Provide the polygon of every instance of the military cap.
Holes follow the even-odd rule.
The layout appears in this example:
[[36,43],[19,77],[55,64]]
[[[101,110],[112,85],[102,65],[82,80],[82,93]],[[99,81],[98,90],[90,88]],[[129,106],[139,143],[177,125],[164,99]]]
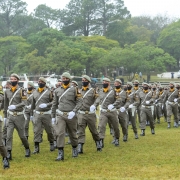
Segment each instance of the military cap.
[[134,80],[134,83],[138,83],[139,85],[139,81],[138,80]]
[[127,82],[127,85],[133,86],[133,83],[131,82]]
[[72,79],[71,75],[67,72],[64,72],[62,75],[62,77],[65,77],[69,79]]
[[115,79],[115,82],[118,82],[122,84],[122,81],[119,79]]
[[180,83],[176,83],[176,86],[180,86]]
[[34,89],[34,83],[29,81],[28,84],[29,85],[33,87]]
[[83,75],[82,78],[84,78],[90,82],[91,82],[91,80],[89,76],[85,75]]
[[169,84],[173,84],[175,87],[175,83],[171,81]]
[[11,77],[14,77],[18,79],[19,81],[20,79],[20,78],[17,74],[13,73],[12,75],[11,73]]
[[76,81],[72,81],[72,83],[76,84],[78,87],[78,83]]
[[58,82],[62,82],[62,79],[58,79]]
[[104,81],[110,82],[110,79],[108,78],[103,78],[103,82]]
[[46,83],[46,79],[44,77],[40,77],[39,80],[44,81],[42,82]]
[[149,86],[149,84],[145,82],[142,84],[145,85]]

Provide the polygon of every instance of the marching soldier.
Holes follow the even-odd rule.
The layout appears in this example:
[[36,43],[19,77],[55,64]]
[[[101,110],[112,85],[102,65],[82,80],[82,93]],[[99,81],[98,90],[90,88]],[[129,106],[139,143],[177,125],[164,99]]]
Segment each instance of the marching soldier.
[[40,77],[38,81],[38,84],[39,88],[33,92],[32,100],[31,109],[33,112],[33,118],[34,136],[34,142],[35,148],[33,154],[36,154],[40,152],[39,144],[42,140],[41,133],[42,135],[42,126],[44,127],[48,137],[48,140],[50,144],[50,151],[54,151],[55,150],[54,146],[53,127],[52,129],[51,118],[51,109],[53,97],[53,95],[50,89],[46,88],[46,79],[42,77]]
[[71,83],[74,87],[78,87],[78,83],[76,81],[72,81]]
[[98,124],[99,130],[99,135],[101,140],[102,146],[103,148],[104,146],[104,142],[106,127],[108,120],[109,120],[113,127],[114,131],[115,142],[114,143],[115,146],[119,146],[119,140],[120,134],[118,121],[118,117],[116,107],[117,109],[119,105],[119,101],[117,99],[116,93],[110,85],[110,79],[106,78],[103,78],[103,88],[100,90],[99,95],[94,104],[90,106],[90,112],[94,112],[98,105],[100,104],[101,106],[99,121],[99,126]]
[[95,111],[90,112],[90,107],[94,102],[98,95],[95,89],[93,88],[91,88],[90,84],[91,80],[89,76],[85,75],[82,78],[82,88],[81,92],[83,101],[82,105],[79,111],[77,112],[79,113],[78,116],[78,153],[83,153],[83,146],[85,142],[85,130],[88,125],[88,127],[96,144],[97,150],[97,151],[101,151],[101,146],[99,134],[97,130],[96,123],[96,116]]
[[28,140],[29,134],[29,124],[30,120],[32,121],[33,116],[32,116],[33,114],[31,110],[31,106],[33,95],[34,88],[34,84],[32,82],[28,82],[27,95],[27,105],[25,107],[25,135]]
[[[180,125],[180,103],[178,101],[178,125]],[[176,83],[176,88],[180,93],[180,83]]]
[[78,150],[77,152],[78,141],[76,133],[77,133],[77,118],[76,114],[81,106],[82,106],[82,100],[80,92],[79,92],[77,87],[71,86],[70,82],[71,78],[70,74],[66,72],[62,74],[62,86],[55,90],[52,108],[52,124],[55,124],[54,129],[55,127],[55,133],[57,142],[58,154],[56,161],[60,161],[64,160],[64,147],[65,143],[64,140],[65,136],[66,128],[67,127],[72,147],[72,157],[78,157]]
[[[9,168],[10,164],[9,166],[9,162],[7,156],[7,151],[3,143],[2,137],[3,135],[2,128],[2,124],[3,120],[1,115],[0,117],[0,153],[3,159],[3,165],[4,169]],[[3,88],[4,87],[0,86],[0,112],[3,108],[4,106],[4,97]]]
[[12,160],[12,154],[11,156],[12,146],[12,142],[14,127],[18,132],[18,134],[25,148],[25,157],[30,157],[30,150],[28,141],[25,135],[25,128],[24,130],[25,125],[25,121],[23,109],[26,104],[27,100],[26,91],[20,87],[18,86],[19,76],[16,74],[11,74],[10,80],[12,85],[11,89],[7,89],[5,92],[4,99],[4,120],[6,121],[8,116],[7,131],[7,140],[6,144],[7,152],[8,153],[7,156],[9,160]]
[[167,119],[168,127],[166,128],[170,128],[171,126],[171,116],[173,113],[174,117],[174,127],[178,127],[178,103],[180,95],[180,92],[175,88],[175,84],[172,82],[170,82],[169,87],[170,89],[168,90],[165,98],[167,111]]
[[[133,92],[132,88],[133,86],[132,82],[127,82],[127,89],[129,89],[125,92],[127,92],[127,102],[125,102],[129,104],[128,113],[128,121],[130,121],[131,121],[132,126],[134,133],[135,140],[136,139],[138,139],[138,136],[136,124],[136,108],[139,104],[139,101],[138,94],[134,93],[136,92]],[[127,126],[128,124],[128,123],[127,121]]]
[[154,117],[153,119],[154,113],[154,105],[153,105],[155,97],[153,96],[153,92],[149,89],[149,85],[147,83],[143,83],[143,91],[140,91],[139,95],[141,107],[141,114],[140,112],[141,118],[140,116],[141,120],[140,125],[141,130],[141,134],[139,135],[144,136],[145,136],[146,122],[146,120],[150,122],[151,134],[155,134],[155,132],[154,127],[155,129],[154,122]]

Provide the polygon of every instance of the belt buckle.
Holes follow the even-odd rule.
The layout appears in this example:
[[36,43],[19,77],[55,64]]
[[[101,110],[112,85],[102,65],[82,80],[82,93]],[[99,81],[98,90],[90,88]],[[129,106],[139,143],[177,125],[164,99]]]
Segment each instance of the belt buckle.
[[17,116],[17,112],[13,112],[13,116]]
[[85,111],[85,114],[89,114],[89,111]]
[[45,112],[40,112],[40,115],[43,115],[44,113]]
[[63,112],[63,115],[67,116],[67,112]]

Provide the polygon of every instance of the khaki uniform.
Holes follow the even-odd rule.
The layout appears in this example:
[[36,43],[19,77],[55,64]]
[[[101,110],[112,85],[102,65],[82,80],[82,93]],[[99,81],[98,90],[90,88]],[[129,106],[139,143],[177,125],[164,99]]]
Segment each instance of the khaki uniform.
[[[38,89],[34,91],[33,92],[31,108],[32,112],[33,110],[33,118],[34,136],[34,142],[36,143],[40,143],[41,141],[42,126],[44,127],[48,137],[48,142],[49,140],[50,144],[53,144],[54,139],[53,135],[53,131],[51,120],[51,115],[52,97],[52,93],[49,89],[45,88],[44,89],[41,93]],[[44,108],[40,108],[39,105],[44,103],[48,106]]]
[[55,118],[56,116],[56,123],[54,127],[55,131],[55,134],[57,142],[57,148],[63,148],[65,145],[65,141],[66,127],[67,127],[72,147],[77,147],[78,143],[77,134],[76,136],[77,130],[77,116],[75,115],[72,119],[68,119],[69,112],[73,111],[76,113],[82,105],[82,100],[80,92],[78,92],[78,90],[76,87],[70,86],[66,89],[62,86],[61,86],[54,91],[54,96],[52,108],[52,118]]
[[78,116],[78,143],[84,144],[85,142],[85,130],[87,125],[91,133],[94,140],[95,141],[99,141],[100,139],[99,134],[97,130],[97,124],[96,126],[97,121],[96,120],[96,116],[95,112],[90,113],[90,107],[94,102],[98,95],[95,89],[90,87],[89,86],[86,90],[82,89],[81,92],[81,93],[83,100],[82,105],[79,111]]
[[167,122],[170,123],[171,121],[171,116],[173,113],[174,117],[174,122],[177,123],[177,127],[178,125],[178,101],[176,102],[174,102],[174,99],[178,99],[179,101],[180,93],[177,89],[172,89],[174,90],[168,90],[166,94],[165,101],[166,101],[167,115]]
[[[153,103],[155,98],[155,96],[153,96],[153,92],[148,90],[146,91],[145,92],[144,90],[140,92],[139,95],[141,107],[141,113],[140,111],[141,121],[140,126],[141,130],[145,130],[146,128],[146,120],[150,122],[150,128],[153,129],[155,128],[154,123],[154,110],[153,112],[154,107]],[[150,103],[151,104],[146,104],[146,101],[149,101]]]
[[[105,93],[103,89],[100,90],[99,95],[94,104],[97,107],[100,103],[101,107],[99,121],[99,126],[98,124],[99,132],[100,139],[104,139],[105,137],[106,126],[108,121],[109,120],[113,127],[114,131],[114,135],[116,139],[119,139],[120,135],[118,119],[118,116],[116,108],[120,107],[119,106],[119,102],[117,99],[116,93],[112,87],[109,87],[108,91],[106,92]],[[109,104],[113,104],[115,108],[111,110],[108,110],[108,105],[111,105]]]
[[[13,93],[11,89],[7,89],[5,92],[4,99],[4,116],[6,119],[8,115],[7,132],[7,139],[6,146],[8,151],[11,151],[12,149],[12,141],[14,128],[16,129],[21,140],[23,144],[26,149],[29,149],[29,144],[27,139],[25,135],[25,128],[24,130],[25,122],[24,114],[23,112],[25,104],[26,106],[26,101],[27,99],[25,90],[18,86],[17,87],[16,89]],[[15,105],[16,107],[16,109],[12,110],[8,110],[8,106],[11,105]]]

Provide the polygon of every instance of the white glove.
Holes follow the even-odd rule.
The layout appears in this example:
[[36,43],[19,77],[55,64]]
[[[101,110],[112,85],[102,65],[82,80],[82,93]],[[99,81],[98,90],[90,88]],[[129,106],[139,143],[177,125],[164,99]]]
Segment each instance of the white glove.
[[156,104],[158,100],[156,98],[155,102]]
[[26,105],[27,109],[31,109],[31,105],[27,106]]
[[150,101],[146,101],[146,104],[150,104]]
[[120,112],[124,112],[126,109],[123,107],[121,107],[120,110]]
[[53,119],[51,120],[53,125],[55,124],[55,118],[51,118]]
[[175,104],[176,103],[178,99],[176,97],[174,100]]
[[75,115],[75,112],[71,111],[70,113],[69,111],[68,119],[72,119]]
[[40,104],[39,107],[42,108],[46,108],[47,106],[47,104],[43,103],[44,104]]
[[9,111],[10,110],[12,110],[16,109],[16,106],[15,105],[12,105],[8,106]]
[[33,116],[30,116],[30,121],[34,120],[33,119]]
[[91,105],[90,108],[90,112],[94,112],[96,108],[94,105]]
[[130,103],[129,108],[133,108],[134,107],[132,103],[131,105]]
[[114,108],[114,105],[110,104],[109,106],[108,104],[108,109],[111,110]]

